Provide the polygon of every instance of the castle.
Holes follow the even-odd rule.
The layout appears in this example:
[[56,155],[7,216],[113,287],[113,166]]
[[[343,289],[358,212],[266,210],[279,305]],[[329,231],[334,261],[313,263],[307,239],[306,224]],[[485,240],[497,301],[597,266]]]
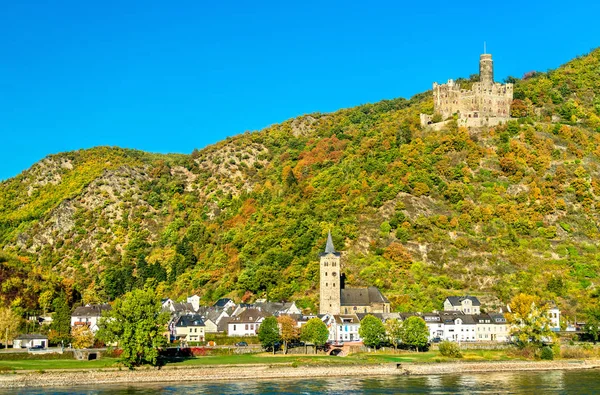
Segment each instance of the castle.
[[335,251],[332,239],[331,232],[329,232],[326,244],[325,252],[320,254],[320,314],[330,314],[334,315],[345,314],[368,313],[390,313],[390,301],[375,287],[346,289],[342,283],[341,262],[341,254]]
[[[449,119],[456,113],[459,126],[470,126],[475,127],[496,125],[510,118],[510,107],[513,97],[513,85],[494,82],[492,54],[481,54],[479,65],[479,82],[473,83],[471,90],[463,89],[451,79],[445,84],[433,83],[434,113],[441,115],[442,121]],[[421,114],[421,126],[433,125],[434,127],[443,125],[443,121],[439,123],[433,123],[434,115]]]

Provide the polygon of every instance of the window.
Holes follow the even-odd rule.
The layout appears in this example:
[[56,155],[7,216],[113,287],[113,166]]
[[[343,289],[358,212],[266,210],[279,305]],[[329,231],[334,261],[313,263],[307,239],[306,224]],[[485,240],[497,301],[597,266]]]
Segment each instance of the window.
[[249,329],[248,324],[245,324],[245,330],[247,331]]
[[236,326],[234,323],[233,328],[234,332],[236,330]]

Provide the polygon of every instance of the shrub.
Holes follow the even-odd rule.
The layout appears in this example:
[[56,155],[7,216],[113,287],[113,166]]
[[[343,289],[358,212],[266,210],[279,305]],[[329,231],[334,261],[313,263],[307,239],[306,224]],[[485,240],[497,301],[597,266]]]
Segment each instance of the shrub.
[[553,360],[554,358],[554,353],[551,347],[546,346],[541,349],[541,351],[540,358],[543,360]]
[[440,343],[439,348],[440,354],[447,357],[460,358],[464,357],[463,356],[460,349],[459,345],[456,343],[448,341],[444,341]]

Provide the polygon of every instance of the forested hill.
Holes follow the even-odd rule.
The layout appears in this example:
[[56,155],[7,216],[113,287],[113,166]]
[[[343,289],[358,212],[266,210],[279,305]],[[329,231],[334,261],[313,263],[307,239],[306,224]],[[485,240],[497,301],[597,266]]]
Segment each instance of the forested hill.
[[[189,155],[160,155],[122,149],[103,147],[49,156],[22,174],[0,184],[0,302],[20,311],[47,310],[54,299],[65,290],[71,304],[112,301],[130,289],[151,286],[162,296],[177,298],[197,292],[207,302],[226,296],[246,301],[265,296],[272,300],[297,300],[300,306],[314,309],[318,301],[318,254],[324,247],[327,231],[331,228],[337,250],[344,250],[343,265],[348,286],[378,285],[390,300],[395,311],[439,309],[446,295],[478,295],[487,309],[497,308],[520,290],[555,300],[568,316],[597,301],[600,264],[600,49],[547,73],[530,73],[525,80],[515,79],[514,121],[496,128],[460,129],[452,122],[440,133],[419,127],[419,112],[433,113],[431,93],[370,104],[327,114],[310,114],[252,133],[245,133]],[[467,87],[472,81],[458,80]]]

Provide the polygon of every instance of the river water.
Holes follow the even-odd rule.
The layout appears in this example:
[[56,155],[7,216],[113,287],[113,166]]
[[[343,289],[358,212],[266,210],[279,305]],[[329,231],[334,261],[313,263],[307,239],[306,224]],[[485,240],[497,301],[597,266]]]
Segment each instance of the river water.
[[119,385],[88,386],[77,388],[47,388],[19,390],[0,390],[0,394],[24,394],[28,395],[49,394],[61,395],[70,394],[103,395],[129,394],[133,395],[150,394],[222,394],[226,395],[239,394],[545,394],[600,394],[600,371],[595,370],[565,371],[507,372],[420,376],[323,378],[299,380],[250,380],[234,382]]

